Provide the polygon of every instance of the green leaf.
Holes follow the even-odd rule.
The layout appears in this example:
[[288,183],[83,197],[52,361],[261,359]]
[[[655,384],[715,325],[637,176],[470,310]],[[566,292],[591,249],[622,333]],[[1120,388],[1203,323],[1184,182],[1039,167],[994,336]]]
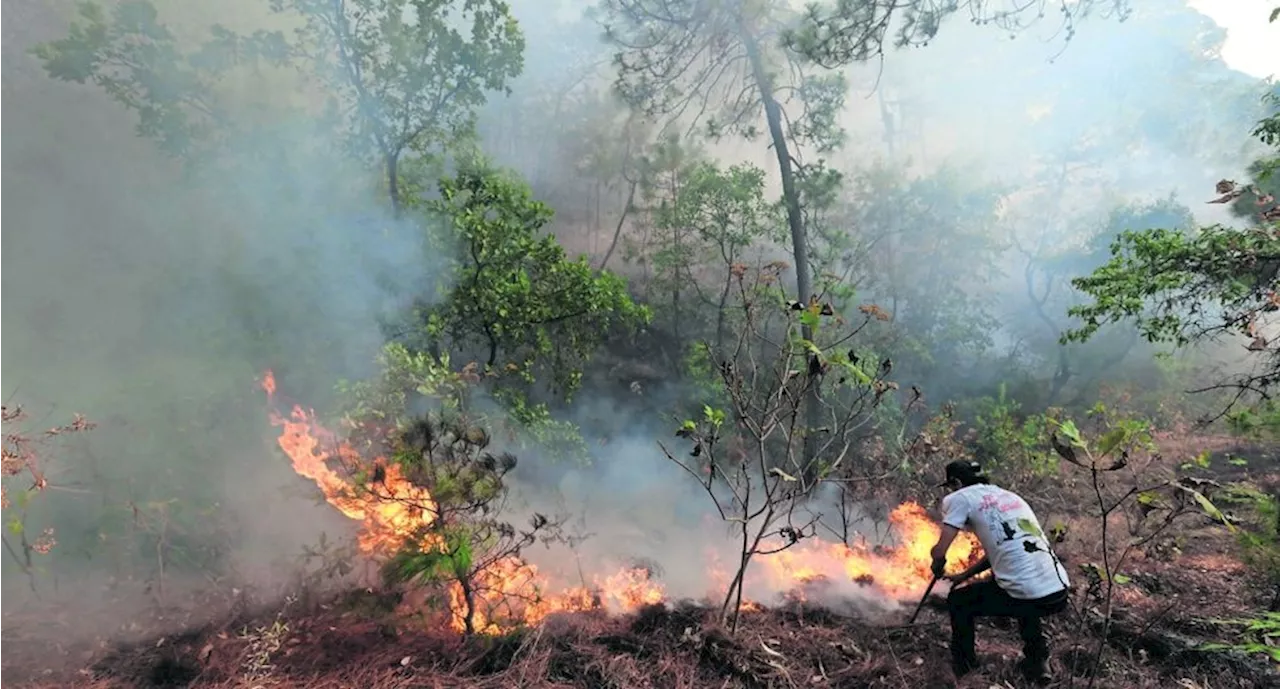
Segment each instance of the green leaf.
[[1037,537],[1043,537],[1043,533],[1032,520],[1024,518],[1018,518],[1016,524],[1023,531]]
[[1078,429],[1072,420],[1068,419],[1059,424],[1059,429],[1071,442],[1074,445],[1081,448],[1086,447]]
[[846,359],[841,359],[840,364],[847,373],[852,376],[859,385],[870,385],[872,380],[870,376],[857,364],[852,363]]
[[1182,490],[1190,493],[1205,513],[1212,518],[1223,523],[1231,533],[1235,533],[1235,527],[1215,505],[1207,497],[1197,490],[1183,486]]
[[1105,456],[1111,452],[1127,439],[1129,434],[1127,429],[1123,427],[1118,427],[1110,430],[1098,440],[1097,455],[1100,457]]
[[8,522],[7,527],[8,529],[13,535],[18,536],[24,532],[24,526],[21,520],[14,518]]
[[1113,581],[1117,584],[1123,585],[1131,582],[1132,581],[1130,577],[1126,575],[1120,573],[1116,573],[1113,577]]

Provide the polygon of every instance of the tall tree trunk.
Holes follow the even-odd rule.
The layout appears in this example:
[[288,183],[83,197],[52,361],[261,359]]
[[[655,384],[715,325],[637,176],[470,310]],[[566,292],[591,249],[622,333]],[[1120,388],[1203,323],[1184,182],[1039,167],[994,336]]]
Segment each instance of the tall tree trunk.
[[[781,106],[774,97],[774,83],[764,64],[757,38],[744,23],[740,28],[743,42],[762,101],[773,146],[778,162],[788,223],[792,240],[799,302],[807,306],[813,291],[810,272],[807,235],[797,190],[792,157],[783,127]],[[812,465],[817,450],[812,434],[820,422],[820,402],[817,381],[810,379],[805,401],[805,423],[803,463],[806,468]],[[814,336],[813,328],[802,324],[802,336],[811,342]],[[807,371],[816,371],[810,354]]]
[[393,212],[393,217],[398,220],[401,216],[402,210],[399,189],[398,166],[399,152],[388,152],[385,157],[385,161],[388,183],[388,192],[392,206]]
[[632,209],[638,182],[632,180],[629,190],[625,206],[618,220],[612,240],[596,272],[603,272],[605,269],[619,242],[625,221]]
[[885,142],[890,160],[895,157],[895,145],[897,133],[893,115],[890,111],[884,95],[884,88],[877,88],[878,103],[884,131],[883,137]]

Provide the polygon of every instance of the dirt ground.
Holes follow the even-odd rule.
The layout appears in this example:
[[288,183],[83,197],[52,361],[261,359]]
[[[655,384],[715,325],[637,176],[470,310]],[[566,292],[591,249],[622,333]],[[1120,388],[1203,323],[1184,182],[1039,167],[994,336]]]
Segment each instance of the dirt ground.
[[[1024,687],[1014,665],[1021,655],[1015,627],[1003,620],[984,620],[978,630],[978,649],[983,668],[956,684],[949,669],[948,628],[941,598],[933,598],[914,626],[905,626],[910,604],[893,620],[841,616],[795,604],[744,614],[737,634],[729,635],[710,609],[690,603],[652,606],[626,617],[584,612],[553,617],[539,627],[497,638],[462,639],[437,624],[407,624],[393,616],[394,604],[374,593],[355,591],[325,601],[294,605],[287,610],[234,608],[214,622],[194,629],[171,622],[166,634],[140,620],[140,631],[130,643],[64,642],[76,619],[64,613],[41,627],[5,614],[3,671],[7,686],[45,689],[297,687],[301,689],[527,688],[638,688],[959,687],[983,689]],[[1113,629],[1092,686],[1109,688],[1250,689],[1280,686],[1280,666],[1259,654],[1200,650],[1205,642],[1234,640],[1232,630],[1211,620],[1258,614],[1269,605],[1271,595],[1239,561],[1235,543],[1207,518],[1196,517],[1162,540],[1136,552],[1124,570],[1130,579],[1116,590]],[[1083,517],[1066,519],[1068,537],[1057,547],[1073,574],[1073,608],[1048,621],[1057,687],[1088,687],[1098,643],[1099,605],[1089,597],[1079,566],[1097,558],[1098,525]],[[1254,465],[1249,480],[1274,490],[1280,476],[1271,461]],[[191,607],[218,606],[217,601],[205,600]]]
[[[102,646],[70,652],[62,660],[84,659],[82,667],[40,667],[40,646],[5,641],[4,673],[11,686],[108,688],[261,687],[404,689],[411,687],[580,687],[584,688],[665,687],[1020,687],[1021,680],[1013,667],[1021,652],[1014,627],[999,620],[985,621],[977,636],[984,668],[955,685],[948,666],[947,625],[940,598],[934,598],[913,627],[891,625],[794,606],[744,614],[738,635],[729,636],[709,609],[692,605],[655,606],[623,618],[584,612],[550,619],[542,627],[499,638],[464,641],[451,634],[394,624],[378,596],[357,592],[277,618],[273,611],[235,617],[183,634],[150,639],[127,646]],[[1130,567],[1132,581],[1117,592],[1116,629],[1094,687],[1256,688],[1280,685],[1280,671],[1262,658],[1195,650],[1204,641],[1231,639],[1230,631],[1204,621],[1256,611],[1267,602],[1230,551],[1230,541],[1214,538],[1206,526],[1203,533],[1186,532],[1183,552],[1166,560],[1143,558]],[[1085,686],[1097,636],[1085,631],[1090,612],[1069,611],[1049,622],[1058,686]],[[275,649],[268,662],[254,666],[255,646]]]

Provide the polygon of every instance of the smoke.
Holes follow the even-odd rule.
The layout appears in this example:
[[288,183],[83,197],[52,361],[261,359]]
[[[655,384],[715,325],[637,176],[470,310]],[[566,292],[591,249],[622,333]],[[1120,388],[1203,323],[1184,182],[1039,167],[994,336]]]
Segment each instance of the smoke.
[[[959,289],[995,321],[987,350],[962,350],[909,373],[935,404],[960,395],[995,394],[998,384],[1035,368],[1021,388],[1044,400],[1052,386],[1054,342],[1071,323],[1064,313],[1072,291],[1066,279],[1089,271],[1087,248],[1106,247],[1110,233],[1156,225],[1108,226],[1111,211],[1124,204],[1137,208],[1171,199],[1190,208],[1195,223],[1235,222],[1222,207],[1205,204],[1217,179],[1239,177],[1261,150],[1248,134],[1264,112],[1261,98],[1277,85],[1231,68],[1221,59],[1225,31],[1181,1],[1143,3],[1125,23],[1097,18],[1083,21],[1068,42],[1053,21],[1013,36],[952,17],[925,48],[889,52],[884,60],[844,70],[850,85],[840,123],[848,132],[846,147],[825,158],[848,178],[876,164],[903,171],[906,183],[944,173],[963,182],[963,193],[915,199],[932,214],[917,217],[920,243],[942,227],[978,227],[1006,245],[990,254],[991,279],[979,279],[969,251],[922,255],[916,272],[959,276],[922,295],[932,301]],[[627,553],[656,558],[684,595],[694,595],[706,578],[685,577],[705,566],[707,547],[733,557],[707,496],[655,446],[679,423],[669,416],[690,393],[675,381],[652,381],[634,364],[585,389],[574,408],[585,435],[594,440],[600,469],[559,482],[559,493],[576,497],[606,557]],[[509,100],[492,102],[485,112],[483,135],[501,161],[522,171],[558,212],[553,230],[569,248],[601,254],[625,205],[627,186],[619,177],[603,185],[583,168],[595,164],[581,155],[582,135],[599,118],[616,137],[625,119],[623,109],[598,93],[612,80],[608,49],[594,42],[580,22],[551,20],[538,3],[520,1],[513,6],[535,46],[544,42],[557,50],[529,53],[526,71]],[[1134,378],[1158,385],[1149,347],[1133,344],[1126,330],[1101,335],[1069,368],[1080,391],[1063,391],[1057,401],[1092,393],[1100,382]],[[1056,278],[1047,324],[1028,295],[1024,252],[1045,246],[1037,266],[1073,250],[1080,260]],[[709,154],[724,165],[748,161],[768,171],[772,194],[780,190],[767,142],[728,138],[707,145]],[[858,297],[887,304],[890,290],[868,278]],[[989,191],[1000,198],[985,219],[982,204],[948,205]],[[640,281],[648,268],[616,260],[610,267]],[[541,484],[540,464],[522,463],[519,477]],[[874,235],[880,227],[852,223],[842,229]],[[843,201],[863,205],[877,200],[853,191]],[[1161,222],[1134,212],[1135,222]],[[631,382],[652,393],[636,395]],[[880,266],[861,266],[863,277]]]
[[[323,122],[288,108],[255,112],[253,125],[231,139],[222,164],[194,178],[134,133],[132,117],[97,89],[50,80],[26,51],[36,43],[65,36],[70,3],[10,0],[4,4],[4,190],[6,194],[4,395],[54,422],[81,411],[101,426],[59,458],[71,491],[44,494],[31,519],[54,524],[63,536],[48,563],[86,603],[102,597],[101,582],[152,555],[137,543],[123,544],[119,566],[82,557],[105,525],[130,521],[132,504],[153,517],[138,529],[154,530],[162,509],[192,532],[164,535],[193,561],[170,569],[198,580],[208,563],[218,563],[215,576],[242,577],[269,588],[299,545],[350,527],[344,518],[285,490],[298,482],[274,448],[256,376],[273,367],[287,396],[321,409],[331,402],[335,380],[366,375],[383,337],[379,324],[438,275],[439,265],[423,252],[415,225],[390,218],[368,171],[349,161]],[[1217,179],[1238,177],[1257,152],[1246,139],[1268,86],[1216,59],[1223,33],[1207,18],[1171,0],[1145,4],[1129,22],[1089,21],[1066,46],[1045,31],[1010,38],[954,19],[926,49],[890,52],[883,63],[846,69],[851,87],[841,119],[850,143],[828,162],[851,174],[878,160],[922,178],[949,164],[976,183],[1040,190],[1030,209],[1059,193],[1068,197],[1074,222],[1052,228],[1051,244],[1082,244],[1115,203],[1177,196],[1203,222],[1226,219],[1219,207],[1200,204]],[[661,564],[664,580],[677,596],[706,594],[706,549],[730,559],[734,552],[704,492],[656,446],[673,429],[671,416],[689,393],[680,382],[650,379],[631,361],[588,383],[570,411],[597,455],[594,469],[571,472],[537,456],[521,457],[521,496],[530,508],[563,505],[596,534],[578,552],[585,559],[649,558]],[[582,157],[582,123],[594,118],[622,124],[625,113],[602,90],[613,77],[597,26],[581,18],[576,3],[521,0],[513,8],[528,38],[525,73],[509,98],[493,97],[482,113],[482,139],[499,161],[521,171],[558,213],[552,229],[572,249],[607,246],[625,202],[626,184],[594,180]],[[995,257],[1002,278],[970,287],[1006,324],[996,343],[1011,348],[1022,336],[1007,323],[1037,323],[1021,281],[1023,261],[1011,248]],[[724,139],[706,149],[725,163],[750,161],[773,173],[765,143]],[[1044,181],[1045,170],[1063,162],[1090,166],[1095,180],[1063,191]],[[282,83],[246,79],[227,88],[246,104],[273,100]],[[1049,230],[1033,212],[1004,229],[1025,239]],[[29,598],[20,577],[5,576],[4,593],[13,602]],[[202,551],[219,530],[237,534],[215,554]],[[940,374],[919,384],[936,400],[946,399]],[[208,21],[194,8],[173,11],[189,25]],[[644,271],[619,259],[610,266],[634,278]],[[237,22],[253,24],[264,13],[254,4]],[[937,265],[963,271],[954,256],[934,256]],[[936,367],[969,372],[954,360]],[[208,509],[208,519],[179,512]]]
[[[332,401],[335,380],[368,376],[383,339],[379,325],[438,276],[442,258],[425,253],[417,225],[392,219],[367,170],[351,162],[323,120],[290,107],[279,84],[253,74],[226,85],[232,104],[271,102],[231,135],[216,162],[187,171],[135,134],[133,117],[96,88],[53,81],[27,51],[34,43],[64,37],[70,13],[64,4],[19,1],[4,4],[4,170],[5,212],[3,381],[6,404],[20,403],[31,413],[34,432],[83,412],[99,428],[58,448],[45,469],[58,489],[44,492],[32,505],[31,526],[54,526],[60,543],[42,562],[60,595],[85,609],[121,594],[156,600],[162,567],[171,604],[183,583],[207,584],[209,579],[248,582],[266,591],[284,582],[302,545],[313,542],[323,529],[338,534],[350,526],[326,506],[296,495],[296,477],[276,453],[257,376],[271,367],[294,398],[323,409]],[[14,609],[33,597],[6,554],[4,594]],[[86,553],[115,551],[109,560],[86,559]],[[155,556],[162,540],[173,561]]]

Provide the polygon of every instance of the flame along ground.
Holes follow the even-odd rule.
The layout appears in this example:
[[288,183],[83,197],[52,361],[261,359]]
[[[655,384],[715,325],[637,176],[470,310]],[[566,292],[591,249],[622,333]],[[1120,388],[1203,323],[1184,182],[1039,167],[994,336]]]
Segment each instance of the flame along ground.
[[[272,408],[269,421],[282,430],[276,441],[298,474],[315,482],[329,503],[349,518],[362,522],[357,542],[361,551],[370,556],[388,555],[412,532],[432,519],[434,504],[427,490],[408,481],[396,465],[375,457],[385,476],[376,494],[353,491],[352,470],[369,464],[349,444],[316,421],[314,412],[294,404],[288,417]],[[892,510],[889,518],[900,546],[869,548],[810,538],[776,554],[755,557],[747,578],[747,590],[766,589],[802,598],[807,587],[820,582],[845,581],[871,587],[881,596],[902,601],[920,595],[929,581],[930,550],[940,531],[920,505],[909,501]],[[475,604],[472,628],[481,633],[499,633],[518,624],[535,624],[551,613],[602,609],[624,613],[667,598],[662,583],[652,580],[647,570],[625,566],[609,576],[596,576],[593,585],[556,585],[533,564],[514,557],[502,560],[478,574],[473,589]],[[953,571],[973,561],[980,547],[971,534],[962,533],[950,550],[947,570]],[[732,573],[710,556],[707,565],[709,594],[712,600],[722,597]],[[462,632],[467,608],[461,585],[450,584],[451,626]],[[273,372],[266,371],[260,383],[271,402],[275,400],[276,382]],[[759,609],[760,603],[743,599],[744,609]],[[334,463],[346,470],[332,469]]]

